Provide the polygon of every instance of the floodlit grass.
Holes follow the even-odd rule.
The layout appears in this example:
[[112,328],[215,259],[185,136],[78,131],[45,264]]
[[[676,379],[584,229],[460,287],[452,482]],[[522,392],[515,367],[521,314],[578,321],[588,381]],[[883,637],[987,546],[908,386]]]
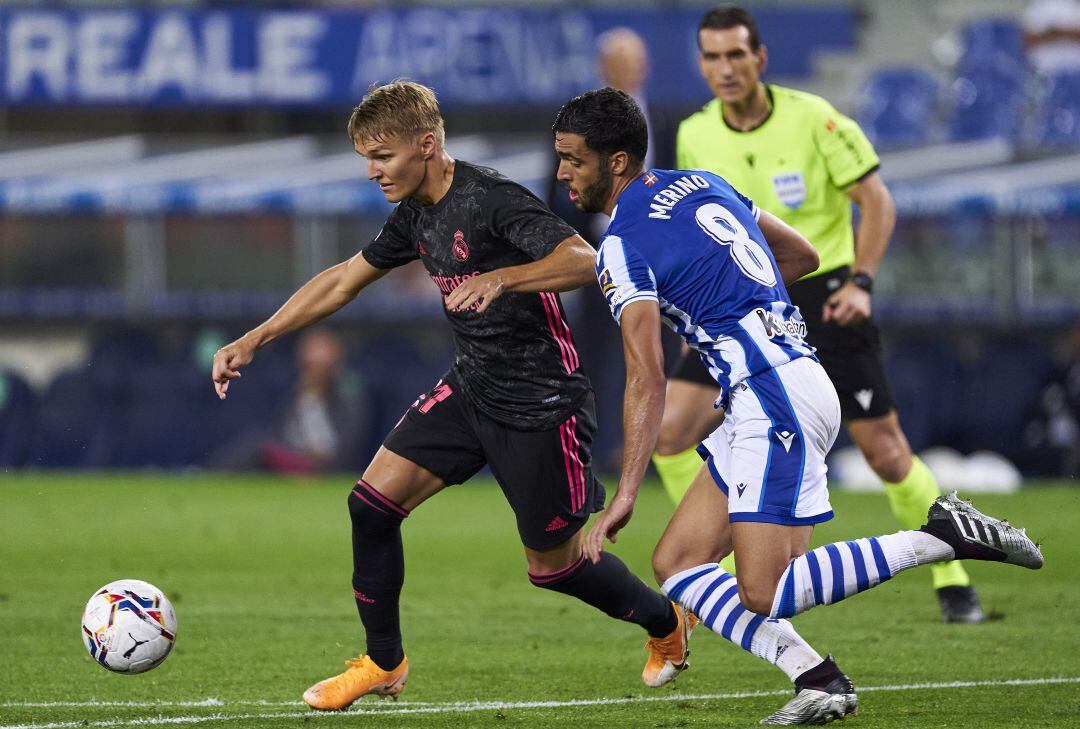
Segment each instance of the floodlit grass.
[[[410,516],[405,525],[407,574],[401,611],[412,677],[400,703],[361,700],[348,715],[316,715],[297,703],[306,686],[343,668],[342,661],[363,649],[350,586],[351,558],[346,497],[352,482],[346,477],[308,482],[262,477],[69,474],[0,476],[4,516],[0,546],[0,727],[28,724],[130,726],[160,718],[211,727],[345,726],[710,727],[751,726],[786,700],[781,694],[725,698],[694,697],[789,690],[784,674],[701,628],[694,635],[692,665],[672,689],[650,690],[641,684],[644,634],[569,598],[530,587],[509,508],[492,482],[481,480],[442,493]],[[1039,573],[991,563],[969,565],[986,609],[1004,613],[1004,620],[977,626],[943,626],[926,571],[913,571],[836,606],[820,608],[794,620],[801,633],[823,653],[831,651],[862,691],[859,716],[845,722],[848,727],[1048,727],[1080,724],[1080,683],[881,690],[877,686],[1080,677],[1080,590],[1074,577],[1080,551],[1080,487],[1043,484],[1010,496],[979,496],[976,506],[1026,527],[1043,544],[1048,564]],[[179,622],[177,648],[160,668],[139,676],[112,675],[91,661],[80,643],[79,617],[92,591],[109,581],[129,577],[147,580],[162,588],[175,604]],[[834,493],[837,519],[817,530],[816,543],[896,530],[883,496]],[[650,551],[672,510],[659,488],[646,487],[632,523],[614,550],[647,579]],[[569,702],[630,697],[665,699],[607,704],[522,707],[520,702]],[[496,708],[452,710],[445,702],[503,702]]]

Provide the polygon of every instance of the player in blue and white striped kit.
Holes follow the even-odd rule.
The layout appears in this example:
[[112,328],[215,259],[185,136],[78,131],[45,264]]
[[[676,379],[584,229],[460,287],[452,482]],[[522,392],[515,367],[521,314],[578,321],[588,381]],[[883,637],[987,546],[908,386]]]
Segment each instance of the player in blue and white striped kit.
[[[717,405],[726,411],[725,422],[699,448],[707,462],[676,511],[653,555],[654,571],[666,594],[696,615],[708,628],[783,669],[795,683],[796,696],[764,723],[785,724],[824,723],[856,711],[855,688],[830,657],[823,660],[796,632],[786,618],[873,587],[907,568],[959,558],[1005,561],[1036,569],[1042,566],[1041,551],[1023,532],[977,511],[954,496],[937,499],[922,529],[832,544],[808,551],[813,525],[833,518],[827,491],[825,457],[840,427],[840,408],[835,389],[803,338],[806,326],[783,285],[817,268],[817,253],[801,235],[739,194],[722,177],[703,171],[643,170],[647,136],[644,118],[631,97],[612,88],[585,93],[563,106],[553,127],[560,179],[583,211],[608,213],[612,220],[597,252],[597,277],[622,332],[627,366],[623,468],[617,492],[586,538],[585,555],[599,562],[605,536],[612,541],[631,518],[638,489],[656,442],[663,411],[665,387],[659,323],[670,325],[698,353],[722,389]],[[716,563],[734,549],[738,576],[730,575]]]
[[[756,224],[761,211],[718,176],[708,172],[656,171],[649,172],[627,192],[648,214],[615,216],[598,252],[596,272],[617,321],[628,304],[640,300],[656,301],[663,321],[695,348],[722,390],[717,406],[731,412],[724,425],[699,448],[724,489],[733,481],[737,491],[728,493],[730,520],[806,526],[832,518],[825,482],[824,455],[834,442],[840,417],[834,387],[821,379],[812,348],[802,340],[806,329],[799,311],[790,302],[770,252]],[[693,195],[694,202],[676,212],[664,203]],[[799,410],[813,407],[828,418],[798,418]],[[813,401],[789,401],[787,391],[807,392]],[[802,256],[808,267],[817,257],[807,243]],[[678,236],[679,246],[670,246],[670,235]],[[731,409],[732,397],[743,407]],[[795,240],[794,230],[782,233]]]

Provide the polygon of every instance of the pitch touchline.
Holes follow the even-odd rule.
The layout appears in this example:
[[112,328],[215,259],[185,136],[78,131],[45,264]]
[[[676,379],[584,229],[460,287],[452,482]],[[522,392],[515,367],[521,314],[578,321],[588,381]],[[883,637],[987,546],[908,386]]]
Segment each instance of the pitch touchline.
[[[216,714],[172,717],[160,716],[98,721],[77,721],[10,725],[0,725],[0,729],[73,729],[79,727],[118,727],[175,724],[179,725],[203,723],[213,721],[245,721],[290,718],[329,719],[364,715],[457,713],[475,711],[545,708],[568,708],[605,705],[681,701],[720,700],[789,695],[791,690],[708,694],[669,694],[658,696],[523,702],[484,702],[412,703],[400,702],[383,708],[367,707],[332,713],[302,712],[280,712],[260,714]],[[3,707],[131,707],[140,708],[252,706],[295,706],[293,702],[221,702],[215,698],[200,701],[147,703],[123,702],[4,702]],[[1080,677],[1048,677],[1050,678],[944,682],[860,687],[859,693],[932,689],[1070,684],[1080,683]]]

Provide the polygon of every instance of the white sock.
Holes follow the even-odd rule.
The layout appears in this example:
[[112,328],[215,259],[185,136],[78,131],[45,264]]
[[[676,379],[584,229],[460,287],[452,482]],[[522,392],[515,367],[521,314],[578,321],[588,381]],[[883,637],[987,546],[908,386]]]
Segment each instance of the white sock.
[[778,666],[793,680],[799,675],[820,663],[823,659],[795,630],[787,620],[769,619],[746,610],[739,600],[735,578],[714,562],[690,568],[674,575],[664,582],[662,590],[667,596],[694,613],[706,627],[751,653]]
[[919,529],[900,533],[909,535],[912,548],[917,559],[918,565],[922,565],[955,560],[955,550],[949,545],[937,537]]
[[752,641],[751,652],[777,666],[793,681],[800,675],[821,663],[823,659],[795,630],[788,620],[770,618],[764,622],[755,634]]

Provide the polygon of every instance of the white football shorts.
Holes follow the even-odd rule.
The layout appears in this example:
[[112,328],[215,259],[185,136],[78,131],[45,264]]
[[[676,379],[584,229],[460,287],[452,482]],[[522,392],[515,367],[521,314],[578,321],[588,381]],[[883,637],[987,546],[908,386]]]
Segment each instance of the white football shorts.
[[730,520],[799,525],[820,523],[831,519],[833,514],[828,495],[825,458],[837,435],[841,422],[840,406],[836,391],[821,365],[810,357],[799,357],[787,363],[745,379],[732,389],[724,423],[698,447],[717,484],[728,496]]

